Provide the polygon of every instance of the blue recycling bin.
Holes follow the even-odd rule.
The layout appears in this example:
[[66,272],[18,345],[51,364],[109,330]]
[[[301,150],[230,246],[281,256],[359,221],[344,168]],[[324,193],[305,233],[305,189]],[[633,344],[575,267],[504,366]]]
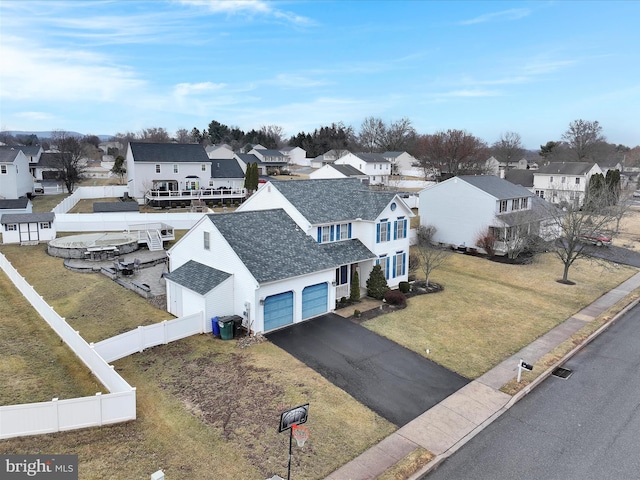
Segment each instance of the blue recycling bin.
[[217,316],[211,318],[212,326],[212,332],[215,337],[220,337],[220,329],[218,321],[219,320]]

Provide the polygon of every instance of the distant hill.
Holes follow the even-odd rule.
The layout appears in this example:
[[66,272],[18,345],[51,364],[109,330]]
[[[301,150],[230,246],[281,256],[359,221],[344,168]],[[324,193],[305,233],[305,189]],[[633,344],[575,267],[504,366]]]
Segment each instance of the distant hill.
[[[54,135],[54,131],[1,131],[0,136],[5,135],[17,136],[18,135],[23,136],[36,135],[40,139],[50,138]],[[102,141],[108,141],[112,139],[114,135],[95,135]],[[87,135],[78,132],[68,131],[66,133],[72,136],[83,137]]]

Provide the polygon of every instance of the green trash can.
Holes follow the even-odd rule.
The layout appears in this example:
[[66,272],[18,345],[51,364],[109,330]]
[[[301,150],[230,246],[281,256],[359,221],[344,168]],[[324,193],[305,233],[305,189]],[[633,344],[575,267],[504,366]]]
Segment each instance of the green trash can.
[[220,317],[218,324],[220,328],[220,336],[222,340],[232,340],[234,337],[234,321],[232,317]]

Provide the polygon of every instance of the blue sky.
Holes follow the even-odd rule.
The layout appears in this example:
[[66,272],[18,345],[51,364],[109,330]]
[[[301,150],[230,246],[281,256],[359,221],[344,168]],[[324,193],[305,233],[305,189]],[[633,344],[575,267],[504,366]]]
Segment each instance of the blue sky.
[[420,134],[453,128],[464,129],[492,144],[505,131],[519,132],[527,148],[535,149],[549,140],[558,140],[573,119],[598,120],[609,142],[637,146],[640,140],[640,1],[548,1],[527,2],[445,1],[265,1],[261,0],[91,1],[0,1],[0,130],[71,130],[89,134],[108,134],[162,126],[172,133],[181,128],[205,128],[212,119],[247,131],[265,125],[280,125],[288,136],[340,121],[357,129],[367,116],[379,117],[388,122],[408,117]]

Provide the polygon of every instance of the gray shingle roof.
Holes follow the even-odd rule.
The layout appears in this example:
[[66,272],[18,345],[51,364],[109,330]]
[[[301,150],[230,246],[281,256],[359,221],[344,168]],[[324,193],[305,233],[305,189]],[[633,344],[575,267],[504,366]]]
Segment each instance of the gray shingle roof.
[[235,159],[217,159],[211,161],[212,167],[212,178],[244,178],[244,173],[237,160]]
[[60,164],[58,160],[60,157],[60,153],[50,152],[44,152],[41,156],[38,163],[38,167],[55,167]]
[[[508,181],[492,175],[479,175],[475,176],[459,176],[458,178],[488,193],[498,199],[507,199],[533,196],[532,192],[521,186],[515,185]],[[452,181],[455,179],[451,179],[447,181]]]
[[584,175],[594,166],[594,162],[553,162],[540,168],[533,173],[538,174],[554,174],[577,175]]
[[346,179],[322,179],[273,181],[272,183],[311,224],[320,224],[359,219],[370,221],[374,221],[393,199],[396,194],[387,192],[375,192],[370,190],[357,179],[353,178]]
[[93,203],[93,210],[95,213],[114,212],[139,212],[139,206],[137,202],[99,202]]
[[39,152],[42,147],[40,146],[0,146],[0,152],[4,150],[19,150],[23,152],[26,156],[36,156]]
[[47,212],[45,213],[35,213],[13,214],[3,214],[0,220],[0,224],[14,224],[25,223],[46,222],[50,222],[54,220],[55,216],[54,212]]
[[209,163],[210,161],[203,146],[196,144],[151,143],[131,142],[130,147],[132,151],[135,162],[172,163],[184,163],[188,162],[199,163]]
[[19,209],[27,207],[29,201],[27,197],[21,197],[16,199],[0,199],[0,209]]
[[13,163],[20,151],[17,147],[10,147],[8,148],[4,148],[0,149],[0,163]]
[[534,177],[534,170],[518,169],[511,169],[505,172],[505,179],[513,184],[518,185],[525,187],[533,187]]
[[353,239],[349,240],[323,244],[319,244],[334,261],[338,265],[344,265],[377,258],[377,255],[372,252],[358,239]]
[[281,209],[270,210],[239,212],[224,214],[212,214],[206,215],[219,231],[259,283],[270,282],[334,268],[339,265],[320,245],[298,227],[296,223]]
[[363,152],[359,152],[354,154],[355,155],[367,163],[391,163],[383,155],[378,153]]
[[201,295],[204,295],[220,284],[231,276],[231,274],[215,269],[192,260],[190,260],[172,272],[164,275],[166,278],[195,292]]
[[262,160],[253,154],[249,154],[239,153],[235,155],[246,164],[252,163],[256,163],[261,164]]
[[284,161],[288,160],[287,159],[286,155],[281,152],[280,150],[270,149],[257,149],[258,152],[265,157],[279,157]]
[[366,176],[364,173],[352,166],[347,164],[340,165],[333,163],[329,165],[339,172],[346,176]]

